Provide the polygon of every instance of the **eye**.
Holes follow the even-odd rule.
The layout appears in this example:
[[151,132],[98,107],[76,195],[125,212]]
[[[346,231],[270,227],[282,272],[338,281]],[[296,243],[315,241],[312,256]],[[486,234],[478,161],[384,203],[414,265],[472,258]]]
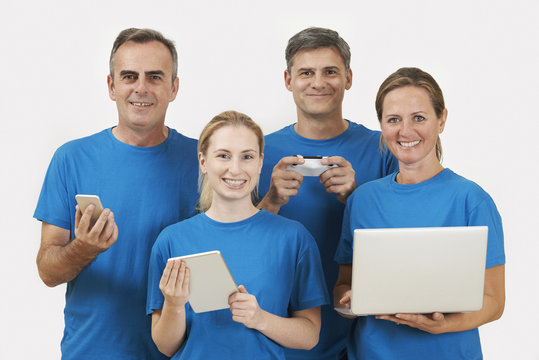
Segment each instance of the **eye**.
[[217,158],[222,159],[228,159],[230,158],[229,154],[223,153],[221,153],[217,155]]
[[300,75],[303,76],[310,76],[314,73],[311,71],[303,71],[305,72],[301,72]]
[[246,160],[254,159],[254,156],[252,155],[247,154],[246,156],[245,154],[243,158]]
[[153,80],[159,80],[162,78],[158,75],[152,75],[151,78]]
[[124,80],[135,80],[136,78],[137,77],[133,74],[129,74],[125,75],[121,78]]
[[387,122],[390,123],[395,123],[399,122],[399,119],[395,117],[394,117],[387,119]]
[[423,116],[417,115],[414,118],[414,120],[417,122],[421,122],[425,120],[425,118]]
[[333,75],[337,74],[337,71],[335,70],[327,70],[326,74],[327,73],[329,75]]

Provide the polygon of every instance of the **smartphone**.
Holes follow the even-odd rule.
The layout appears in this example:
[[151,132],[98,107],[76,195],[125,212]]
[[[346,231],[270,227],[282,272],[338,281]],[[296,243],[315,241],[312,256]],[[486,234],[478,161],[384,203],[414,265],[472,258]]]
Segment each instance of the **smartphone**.
[[92,215],[90,222],[91,228],[95,223],[103,210],[103,207],[101,202],[99,196],[95,195],[91,195],[77,194],[75,197],[81,211],[83,213],[90,204],[95,204],[95,209]]

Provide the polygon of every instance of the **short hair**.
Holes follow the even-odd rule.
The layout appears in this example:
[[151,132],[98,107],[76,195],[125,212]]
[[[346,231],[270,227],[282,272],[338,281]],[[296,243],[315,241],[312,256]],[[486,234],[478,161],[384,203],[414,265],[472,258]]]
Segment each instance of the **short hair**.
[[[251,130],[257,137],[259,148],[259,154],[262,155],[264,148],[264,136],[260,127],[248,116],[242,113],[235,111],[225,111],[215,116],[203,129],[199,138],[198,145],[198,152],[206,155],[210,144],[210,139],[216,131],[227,126],[241,127],[242,126]],[[211,206],[213,193],[204,173],[199,169],[199,174],[198,185],[200,196],[197,207],[200,212],[207,211]],[[256,185],[250,196],[254,205],[258,202],[258,180]]]
[[[437,117],[441,117],[445,108],[445,103],[442,91],[435,79],[428,73],[416,67],[403,67],[387,77],[380,86],[376,97],[375,104],[376,111],[379,122],[382,120],[383,107],[383,103],[388,93],[398,88],[409,86],[413,86],[425,89],[429,95],[433,108]],[[440,162],[442,159],[442,147],[440,137],[438,136],[436,144],[436,156]]]
[[315,49],[327,47],[335,49],[340,55],[345,66],[345,71],[348,71],[350,67],[351,52],[349,46],[344,39],[339,36],[338,32],[330,29],[315,27],[310,27],[299,32],[289,39],[285,52],[285,56],[287,64],[287,70],[290,72],[292,65],[294,56],[300,51],[307,49]]
[[174,82],[177,76],[178,64],[178,55],[173,41],[164,37],[161,33],[155,30],[146,28],[142,29],[134,28],[129,28],[120,32],[114,42],[111,52],[109,61],[110,75],[113,79],[114,75],[114,58],[119,47],[129,41],[141,44],[156,41],[160,42],[167,47],[171,54],[172,58],[172,81]]

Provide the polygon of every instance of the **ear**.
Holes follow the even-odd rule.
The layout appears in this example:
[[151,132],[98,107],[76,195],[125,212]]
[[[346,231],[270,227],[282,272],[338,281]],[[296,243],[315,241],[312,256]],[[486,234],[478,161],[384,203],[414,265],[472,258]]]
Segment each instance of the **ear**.
[[261,172],[263,165],[264,155],[265,154],[261,153],[260,158],[260,164],[258,174],[261,174]]
[[114,85],[113,79],[110,74],[108,75],[107,76],[107,83],[109,94],[110,99],[114,101],[116,101]]
[[290,91],[292,91],[291,84],[291,76],[287,69],[284,71],[284,75],[285,87]]
[[176,98],[179,88],[179,79],[177,76],[174,81],[173,80],[171,96],[170,97],[169,102],[172,102]]
[[446,109],[444,109],[440,118],[440,126],[439,133],[441,134],[443,132],[445,125],[448,113],[448,110]]
[[198,155],[199,165],[200,171],[204,174],[208,173],[207,172],[205,165],[206,160],[204,154],[201,152],[200,151]]
[[353,75],[352,73],[352,69],[348,69],[348,71],[346,75],[346,80],[345,89],[348,90],[351,88],[352,84],[352,79]]

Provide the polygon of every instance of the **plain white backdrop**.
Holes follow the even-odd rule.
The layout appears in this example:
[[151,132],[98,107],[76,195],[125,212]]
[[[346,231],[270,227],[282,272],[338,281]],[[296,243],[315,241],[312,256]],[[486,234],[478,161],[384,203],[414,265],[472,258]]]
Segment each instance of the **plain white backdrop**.
[[25,0],[4,2],[0,16],[2,40],[0,100],[2,112],[0,137],[1,155],[1,198],[0,305],[4,312],[0,327],[0,359],[58,359],[63,327],[64,284],[50,290],[38,278],[35,259],[40,240],[40,224],[32,216],[47,166],[55,149],[68,140],[88,135],[117,124],[116,106],[108,97],[106,85],[109,52],[116,35],[126,27],[148,27],[157,29],[176,42],[179,54],[180,92],[169,108],[166,124],[196,139],[204,125],[217,113],[231,108],[249,114],[267,134],[295,121],[295,107],[290,93],[283,87],[284,51],[288,38],[309,25],[335,28],[352,47],[353,87],[345,94],[344,117],[377,129],[374,99],[378,86],[390,73],[403,66],[417,66],[433,74],[444,91],[449,117],[443,137],[444,165],[481,185],[493,197],[502,216],[505,231],[507,303],[503,319],[480,328],[485,359],[539,359],[539,312],[539,271],[534,261],[539,250],[538,221],[539,89],[539,47],[538,3],[532,0],[444,1],[423,0],[353,1],[183,1],[54,1]]

